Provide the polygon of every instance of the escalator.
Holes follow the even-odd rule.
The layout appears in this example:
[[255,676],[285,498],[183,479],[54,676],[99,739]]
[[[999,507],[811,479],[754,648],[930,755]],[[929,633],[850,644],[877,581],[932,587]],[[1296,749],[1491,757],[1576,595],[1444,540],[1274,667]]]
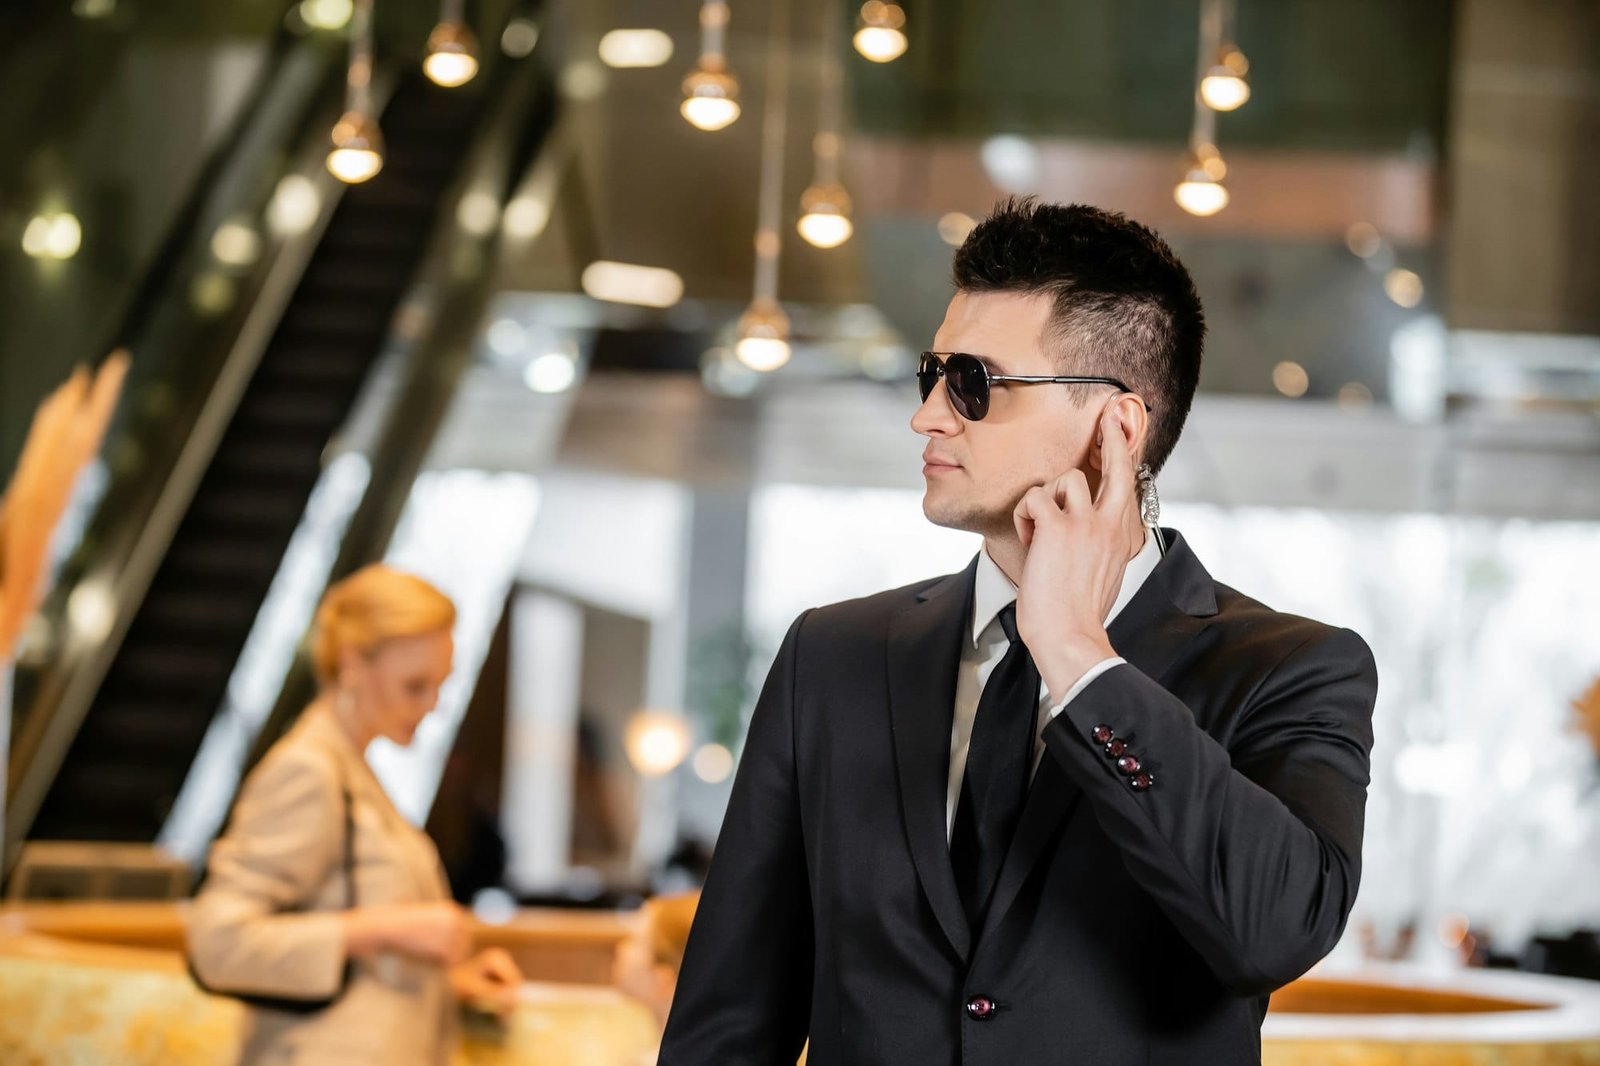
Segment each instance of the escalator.
[[382,350],[391,319],[421,256],[439,204],[489,96],[487,86],[474,93],[449,92],[414,74],[402,80],[383,116],[388,158],[379,179],[346,191],[227,430],[94,702],[35,820],[33,838],[151,841],[162,826],[195,754],[322,467],[322,456]]
[[[57,766],[27,765],[39,796],[34,810],[8,811],[8,847],[24,827],[27,839],[147,842],[157,837],[226,692],[229,679],[319,477],[330,442],[347,420],[376,365],[391,348],[391,326],[397,310],[439,251],[434,242],[462,181],[464,162],[491,123],[504,123],[508,80],[528,78],[514,62],[487,62],[478,82],[463,90],[443,90],[413,72],[398,74],[381,117],[386,144],[384,170],[371,182],[344,190],[278,319],[176,526],[87,707],[56,759]],[[526,164],[550,118],[520,127],[519,166]],[[38,744],[23,755],[48,754],[48,745]]]

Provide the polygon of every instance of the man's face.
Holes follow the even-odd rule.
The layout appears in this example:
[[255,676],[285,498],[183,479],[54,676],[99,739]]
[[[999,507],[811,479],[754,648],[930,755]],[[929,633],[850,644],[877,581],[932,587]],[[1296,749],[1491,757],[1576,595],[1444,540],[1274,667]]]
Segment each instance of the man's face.
[[[914,431],[929,438],[924,454],[924,514],[934,524],[983,534],[1005,536],[1013,531],[1012,511],[1028,488],[1046,483],[1075,467],[1085,471],[1092,490],[1098,485],[1098,471],[1090,465],[1090,451],[1096,440],[1099,416],[1114,390],[1095,386],[1097,401],[1075,405],[1072,386],[1053,384],[994,384],[988,414],[980,422],[969,422],[954,412],[942,378],[910,421]],[[984,358],[992,373],[1043,376],[1063,373],[1054,357],[1045,350],[1044,331],[1053,305],[1049,295],[957,292],[931,345],[935,352],[961,352]],[[1095,373],[1090,367],[1073,372]]]

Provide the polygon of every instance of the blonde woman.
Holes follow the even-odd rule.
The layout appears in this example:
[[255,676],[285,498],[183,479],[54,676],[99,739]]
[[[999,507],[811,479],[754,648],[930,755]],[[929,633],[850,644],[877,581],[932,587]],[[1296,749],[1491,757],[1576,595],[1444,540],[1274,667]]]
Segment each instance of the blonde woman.
[[[408,745],[452,668],[453,603],[426,581],[380,565],[366,567],[329,589],[317,613],[313,658],[321,689],[298,722],[246,779],[228,829],[212,850],[207,879],[190,913],[187,945],[196,976],[212,990],[254,998],[241,1064],[435,1066],[449,1062],[455,1048],[458,1000],[506,1014],[513,1008],[521,976],[508,954],[494,949],[472,956],[469,918],[452,900],[433,842],[398,813],[365,762],[364,749],[377,736]],[[260,1004],[266,998],[333,1001],[322,1010],[297,1013]]]

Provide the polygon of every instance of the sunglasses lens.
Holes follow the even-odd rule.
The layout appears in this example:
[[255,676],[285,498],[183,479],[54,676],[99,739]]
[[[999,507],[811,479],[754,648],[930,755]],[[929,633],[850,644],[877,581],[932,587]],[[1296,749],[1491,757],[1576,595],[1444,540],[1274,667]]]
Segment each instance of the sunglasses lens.
[[981,361],[971,356],[957,355],[949,358],[946,364],[947,387],[957,413],[970,421],[980,421],[987,413],[989,402],[989,381],[987,371]]
[[925,353],[920,356],[916,374],[921,401],[926,401],[936,386],[940,375],[940,363],[937,357]]

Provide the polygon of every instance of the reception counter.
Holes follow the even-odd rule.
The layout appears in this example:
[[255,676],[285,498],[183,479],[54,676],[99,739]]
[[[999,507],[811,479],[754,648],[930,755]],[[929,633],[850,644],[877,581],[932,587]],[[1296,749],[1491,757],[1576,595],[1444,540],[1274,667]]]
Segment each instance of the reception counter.
[[[240,1042],[245,1011],[235,1000],[205,995],[192,984],[177,953],[111,944],[98,945],[31,934],[0,936],[0,1063],[58,1066],[218,1066],[232,1062]],[[654,1016],[642,1005],[604,985],[534,981],[524,986],[521,1003],[506,1028],[468,1029],[454,1066],[649,1066],[659,1037]]]
[[[0,1061],[46,1065],[90,1062],[132,1066],[199,1066],[229,1061],[243,1016],[237,1002],[204,995],[189,981],[181,961],[181,905],[57,904],[0,908]],[[1600,1066],[1600,983],[1482,970],[1435,972],[1389,966],[1350,974],[1314,973],[1275,994],[1263,1031],[1263,1066]],[[507,924],[480,928],[480,941],[512,949],[530,979],[510,1027],[469,1033],[457,1066],[649,1066],[660,1031],[652,1010],[609,985],[613,957],[621,940],[647,933],[635,914],[528,909]]]
[[1263,1066],[1600,1066],[1600,983],[1513,972],[1475,969],[1439,972],[1393,965],[1348,974],[1307,976],[1276,993],[1263,1028]]

